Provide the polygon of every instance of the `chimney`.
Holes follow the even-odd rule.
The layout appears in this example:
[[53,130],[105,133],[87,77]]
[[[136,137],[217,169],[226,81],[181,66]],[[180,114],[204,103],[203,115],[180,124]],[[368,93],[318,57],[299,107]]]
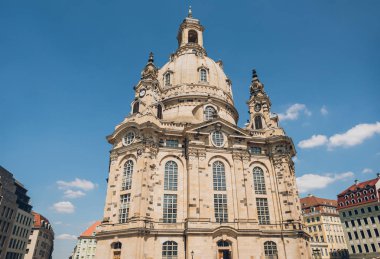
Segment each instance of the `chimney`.
[[355,185],[358,185],[358,181],[359,180],[355,179]]

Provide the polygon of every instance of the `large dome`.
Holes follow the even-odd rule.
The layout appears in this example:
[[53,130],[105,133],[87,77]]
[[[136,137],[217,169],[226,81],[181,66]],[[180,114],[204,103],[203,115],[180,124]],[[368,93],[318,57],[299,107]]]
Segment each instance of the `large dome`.
[[[223,71],[221,61],[216,62],[201,52],[199,52],[195,49],[188,49],[178,55],[172,55],[171,60],[167,63],[159,70],[158,77],[161,86],[165,89],[179,85],[190,84],[204,84],[218,88],[232,97],[231,86],[230,81]],[[203,81],[201,79],[201,71],[202,69],[206,71],[206,75],[207,79]],[[165,82],[165,75],[170,72],[170,84]]]

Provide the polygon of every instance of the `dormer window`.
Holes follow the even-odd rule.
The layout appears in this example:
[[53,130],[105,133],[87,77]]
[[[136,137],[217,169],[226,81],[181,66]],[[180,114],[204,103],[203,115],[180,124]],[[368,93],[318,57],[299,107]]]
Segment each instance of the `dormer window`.
[[214,107],[210,106],[207,106],[205,109],[204,114],[204,118],[206,121],[211,120],[214,118],[217,113]]
[[198,35],[196,31],[194,30],[189,30],[188,33],[188,42],[191,43],[198,43]]
[[172,73],[168,72],[164,75],[164,85],[166,86],[170,86],[171,84],[171,74]]
[[206,69],[200,69],[200,81],[203,82],[207,82],[207,73]]

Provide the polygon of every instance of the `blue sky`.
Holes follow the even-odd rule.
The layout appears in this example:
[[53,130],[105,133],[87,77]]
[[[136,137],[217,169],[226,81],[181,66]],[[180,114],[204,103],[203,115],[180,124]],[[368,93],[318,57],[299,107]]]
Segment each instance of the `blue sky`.
[[[29,190],[34,209],[49,218],[53,225],[56,235],[54,258],[67,258],[75,243],[73,237],[81,233],[91,222],[102,218],[110,147],[105,138],[128,113],[133,96],[133,86],[138,82],[140,73],[146,62],[150,51],[154,51],[156,66],[163,66],[177,46],[176,37],[178,26],[186,15],[189,1],[91,1],[87,0],[77,1],[20,1],[0,1],[0,164],[12,172]],[[205,26],[205,46],[209,56],[215,60],[223,59],[226,74],[232,79],[235,103],[240,115],[239,125],[243,126],[248,116],[246,104],[252,67],[256,69],[272,102],[272,110],[283,118],[280,122],[297,147],[296,172],[303,195],[309,193],[332,198],[356,179],[363,180],[373,178],[380,169],[380,106],[378,102],[380,94],[380,1],[376,0],[309,0],[280,1],[271,0],[223,1],[203,1],[193,0],[193,15]]]

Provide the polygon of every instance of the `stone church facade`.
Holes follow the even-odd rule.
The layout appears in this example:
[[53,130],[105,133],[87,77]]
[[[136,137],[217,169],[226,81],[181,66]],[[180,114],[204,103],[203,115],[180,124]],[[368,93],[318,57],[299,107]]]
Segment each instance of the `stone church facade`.
[[238,113],[234,105],[231,80],[224,74],[222,61],[216,62],[209,58],[203,46],[203,27],[197,19],[193,18],[190,12],[180,26],[178,34],[178,50],[170,56],[169,62],[159,69],[155,65],[152,53],[142,73],[140,82],[134,87],[135,97],[131,104],[131,112],[106,140],[113,145],[111,150],[107,192],[103,219],[97,234],[97,247],[96,258],[155,259],[202,259],[221,258],[225,259],[298,258],[310,258],[307,236],[302,228],[301,211],[292,159],[295,154],[293,142],[278,125],[278,117],[270,111],[271,102],[254,70],[249,91],[250,97],[248,104],[250,119],[244,128],[237,127]]

